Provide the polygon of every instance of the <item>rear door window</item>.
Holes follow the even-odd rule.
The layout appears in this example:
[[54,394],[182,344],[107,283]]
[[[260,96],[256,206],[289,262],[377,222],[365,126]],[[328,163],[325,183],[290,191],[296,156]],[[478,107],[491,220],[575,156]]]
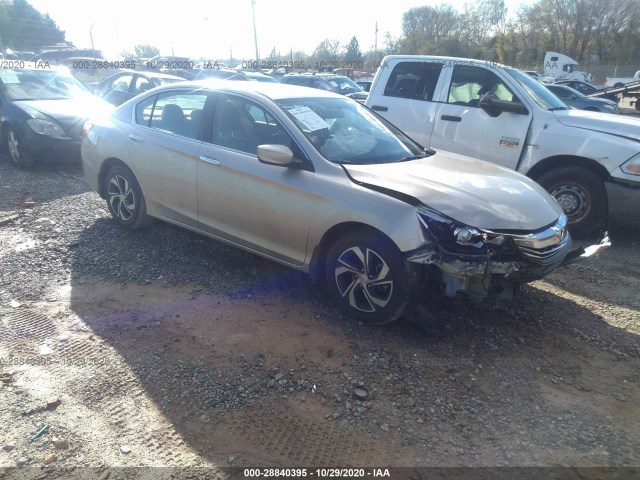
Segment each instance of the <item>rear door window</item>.
[[429,101],[433,100],[435,89],[444,64],[439,62],[421,61],[413,61],[411,62],[400,62],[394,68],[390,76],[384,91],[385,96],[397,97]]
[[142,125],[194,139],[198,138],[203,118],[203,113],[208,96],[204,92],[174,91],[166,92],[146,98],[136,106],[136,123]]

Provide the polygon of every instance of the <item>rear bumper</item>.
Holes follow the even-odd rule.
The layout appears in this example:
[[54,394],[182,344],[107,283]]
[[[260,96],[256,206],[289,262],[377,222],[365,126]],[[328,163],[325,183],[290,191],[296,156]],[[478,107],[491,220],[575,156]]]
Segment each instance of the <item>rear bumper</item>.
[[609,218],[615,220],[636,225],[640,225],[640,208],[637,207],[640,205],[640,185],[635,186],[630,184],[606,182],[605,185],[607,193],[609,209]]

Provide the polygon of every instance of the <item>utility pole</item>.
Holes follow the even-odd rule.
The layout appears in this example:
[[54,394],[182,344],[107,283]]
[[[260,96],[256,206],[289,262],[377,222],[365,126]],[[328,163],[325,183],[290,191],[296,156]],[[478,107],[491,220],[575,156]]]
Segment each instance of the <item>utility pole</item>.
[[259,66],[259,55],[257,37],[256,25],[255,14],[255,0],[252,0],[253,23],[254,34],[255,52],[255,59]]
[[377,41],[378,31],[377,20],[375,23],[375,39],[374,50],[377,58],[378,45]]
[[91,25],[89,32],[90,36],[91,44],[94,60],[94,62],[98,63],[97,62],[97,58],[92,35],[92,30],[94,26],[95,22],[94,21]]

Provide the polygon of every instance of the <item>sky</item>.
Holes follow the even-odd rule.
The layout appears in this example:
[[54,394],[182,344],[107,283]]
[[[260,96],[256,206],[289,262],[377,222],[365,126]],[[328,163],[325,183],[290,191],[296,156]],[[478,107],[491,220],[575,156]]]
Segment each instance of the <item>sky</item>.
[[[252,0],[203,1],[187,0],[161,2],[145,0],[30,0],[30,4],[40,11],[49,15],[66,34],[66,38],[80,48],[91,48],[90,30],[96,50],[101,50],[107,59],[116,61],[123,50],[133,51],[133,45],[150,44],[159,48],[162,55],[170,55],[212,59],[233,57],[239,59],[250,60],[255,58],[252,9]],[[378,28],[378,47],[383,48],[385,32],[389,31],[394,38],[401,34],[402,14],[414,6],[437,5],[443,2],[412,0],[396,0],[377,2],[373,0],[327,0],[315,1],[271,0],[255,0],[256,26],[260,58],[268,57],[272,49],[284,55],[291,50],[311,54],[317,45],[326,38],[337,39],[344,45],[355,35],[363,52],[374,48],[376,21]],[[447,2],[461,11],[467,0],[451,0]],[[523,1],[508,2],[509,11],[513,11]]]

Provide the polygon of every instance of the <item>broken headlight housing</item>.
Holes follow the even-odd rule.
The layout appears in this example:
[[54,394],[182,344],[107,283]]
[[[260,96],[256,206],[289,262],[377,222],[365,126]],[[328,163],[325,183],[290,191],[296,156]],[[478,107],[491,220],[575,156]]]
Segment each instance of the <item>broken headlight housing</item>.
[[487,240],[485,233],[474,227],[466,225],[436,211],[426,206],[420,206],[417,213],[421,224],[427,236],[437,243],[442,249],[449,253],[477,255],[487,254],[486,248]]

